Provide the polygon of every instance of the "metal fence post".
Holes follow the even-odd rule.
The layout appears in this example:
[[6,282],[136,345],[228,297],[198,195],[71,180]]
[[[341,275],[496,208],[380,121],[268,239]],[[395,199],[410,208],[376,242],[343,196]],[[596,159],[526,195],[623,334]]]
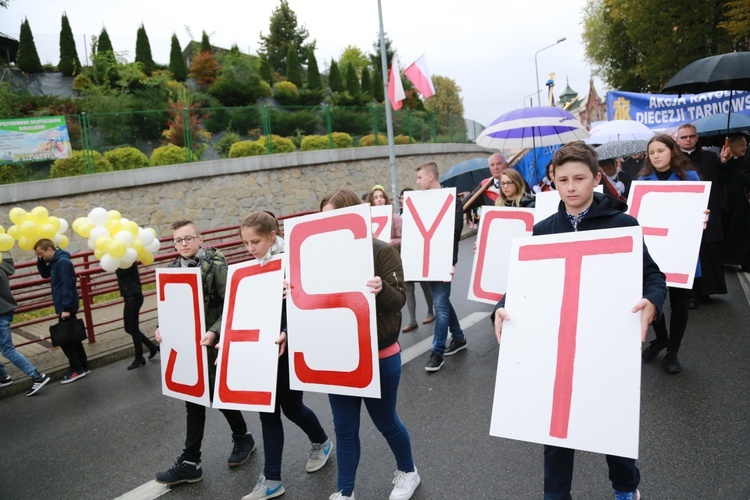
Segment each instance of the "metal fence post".
[[324,105],[324,111],[326,127],[326,132],[328,137],[329,149],[334,149],[335,146],[332,135],[333,132],[332,127],[332,120],[330,106],[325,104]]
[[370,108],[371,112],[373,129],[374,139],[374,143],[377,147],[380,145],[378,129],[377,122],[377,112],[376,107],[371,105]]
[[262,105],[262,121],[263,133],[265,137],[266,147],[266,154],[273,154],[273,141],[271,137],[272,133],[270,116],[270,112],[267,105]]
[[81,129],[83,153],[84,169],[85,173],[88,174],[94,173],[94,168],[93,153],[91,149],[90,134],[90,124],[88,115],[83,111],[79,116],[79,120],[81,125]]

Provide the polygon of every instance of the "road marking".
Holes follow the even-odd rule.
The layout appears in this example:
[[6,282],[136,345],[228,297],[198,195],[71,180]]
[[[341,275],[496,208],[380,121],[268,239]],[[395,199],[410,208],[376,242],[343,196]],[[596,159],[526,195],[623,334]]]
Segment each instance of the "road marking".
[[[152,480],[115,499],[116,500],[153,500],[169,492],[170,488],[166,485],[158,483],[154,480]],[[402,364],[403,365],[416,358],[422,354],[430,350],[432,346],[433,338],[429,337],[401,352]],[[462,331],[483,320],[489,316],[491,312],[474,312],[459,321]],[[750,287],[750,281],[747,286]],[[748,293],[748,289],[746,289],[746,294]]]
[[737,275],[739,279],[741,285],[744,291],[745,296],[750,306],[750,274],[742,271],[737,271]]
[[[433,348],[432,347],[433,337],[429,337],[410,347],[401,352],[402,366]],[[474,312],[459,321],[462,330],[467,329],[485,318],[489,317],[490,312]]]
[[153,500],[169,492],[170,488],[166,485],[158,483],[154,480],[152,480],[134,489],[115,499],[116,500],[142,500],[146,499]]

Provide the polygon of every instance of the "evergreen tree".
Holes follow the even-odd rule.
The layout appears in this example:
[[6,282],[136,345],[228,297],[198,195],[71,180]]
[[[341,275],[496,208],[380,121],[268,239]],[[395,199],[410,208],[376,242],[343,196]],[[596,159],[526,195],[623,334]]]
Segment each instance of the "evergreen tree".
[[267,58],[265,54],[261,54],[260,57],[259,73],[262,79],[262,80],[266,81],[269,85],[273,85],[273,78],[270,66],[268,62]]
[[287,56],[287,67],[286,76],[288,81],[296,85],[299,89],[302,85],[302,79],[301,68],[296,49],[294,46],[290,45]]
[[329,86],[332,92],[340,92],[344,90],[340,72],[337,64],[335,60],[332,60],[329,72]]
[[107,52],[111,52],[114,53],[114,50],[108,34],[106,28],[103,28],[101,33],[98,39],[97,52],[99,54],[103,54]]
[[313,48],[310,48],[308,54],[307,81],[308,88],[311,90],[319,90],[322,88],[322,84],[316,58],[315,57]]
[[383,79],[382,74],[380,67],[375,67],[375,76],[372,83],[372,96],[377,102],[381,103],[385,100]]
[[290,46],[295,46],[300,64],[305,64],[309,49],[315,47],[315,41],[307,44],[305,42],[309,35],[304,26],[298,26],[296,14],[289,6],[287,0],[281,0],[279,6],[274,10],[270,19],[269,32],[267,36],[261,35],[260,45],[262,53],[266,54],[271,69],[285,75],[288,51]]
[[182,51],[176,34],[173,34],[171,41],[170,59],[169,68],[175,80],[180,81],[185,81],[187,77],[187,66],[182,54]]
[[79,74],[81,69],[81,64],[78,57],[74,38],[67,15],[64,13],[62,17],[62,24],[59,41],[60,59],[58,66],[59,71],[65,76],[71,76]]
[[17,62],[18,68],[27,73],[39,73],[43,70],[35,44],[32,32],[27,17],[20,26],[20,33],[19,46],[17,56]]
[[143,70],[146,75],[150,75],[154,66],[150,44],[144,25],[142,23],[137,32],[135,55],[135,62],[141,63],[143,66]]
[[361,91],[367,94],[367,100],[372,96],[372,84],[370,76],[369,68],[365,66],[362,70],[361,81]]
[[213,51],[210,42],[209,37],[205,31],[202,32],[202,37],[200,47],[200,52],[208,52],[213,53]]
[[346,75],[346,89],[350,95],[355,96],[359,94],[361,90],[359,81],[355,70],[353,64],[347,64],[345,69]]

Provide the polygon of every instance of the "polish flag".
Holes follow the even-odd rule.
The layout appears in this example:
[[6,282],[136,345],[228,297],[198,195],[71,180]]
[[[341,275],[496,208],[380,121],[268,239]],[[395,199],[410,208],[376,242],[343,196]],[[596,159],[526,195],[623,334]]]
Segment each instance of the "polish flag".
[[424,56],[424,54],[413,63],[406,68],[405,67],[404,73],[418,91],[422,94],[424,98],[428,98],[435,94],[435,90],[431,80],[431,76],[428,70]]
[[405,94],[401,80],[400,75],[397,58],[395,52],[392,58],[392,63],[389,74],[388,89],[388,96],[394,110],[399,110],[402,106],[402,102],[405,98]]

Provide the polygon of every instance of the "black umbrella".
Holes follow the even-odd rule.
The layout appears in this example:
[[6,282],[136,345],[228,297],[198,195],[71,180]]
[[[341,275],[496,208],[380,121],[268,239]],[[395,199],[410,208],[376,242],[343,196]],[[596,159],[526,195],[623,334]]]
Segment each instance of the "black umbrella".
[[678,72],[662,89],[663,93],[681,94],[688,93],[700,93],[716,91],[730,91],[730,103],[727,121],[727,134],[731,115],[731,99],[734,90],[750,90],[750,52],[733,52],[705,58],[690,63]]
[[484,179],[491,177],[487,158],[477,158],[462,162],[451,167],[440,177],[440,184],[444,187],[456,187],[457,193],[470,192]]

